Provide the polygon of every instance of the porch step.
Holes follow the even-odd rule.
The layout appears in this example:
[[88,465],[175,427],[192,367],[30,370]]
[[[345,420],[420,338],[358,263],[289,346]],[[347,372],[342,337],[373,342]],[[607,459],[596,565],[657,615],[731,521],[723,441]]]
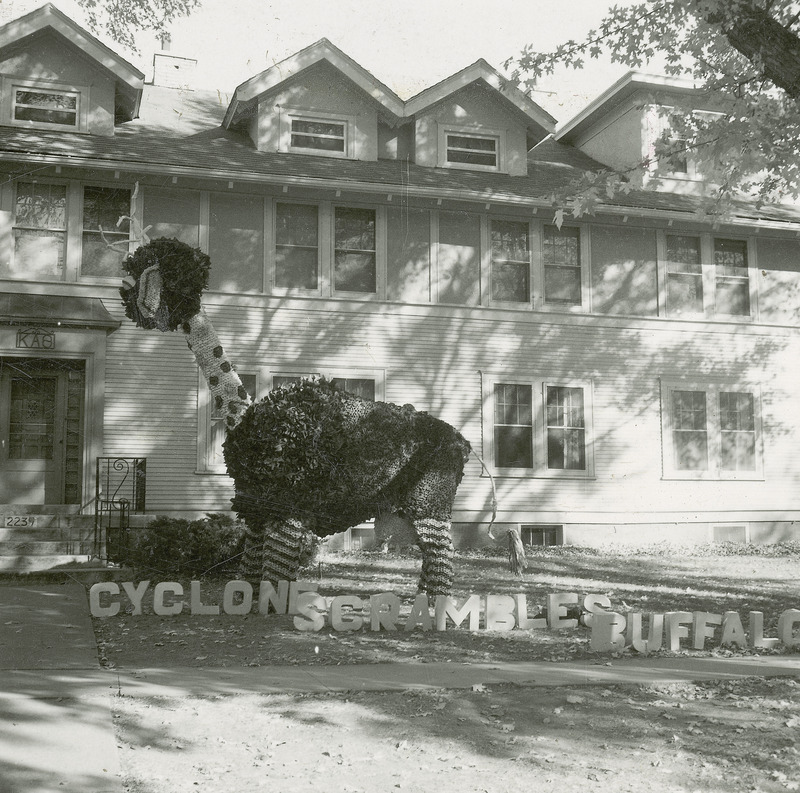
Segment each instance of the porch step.
[[0,504],[0,570],[22,572],[45,570],[62,565],[86,561],[94,551],[94,517],[90,515],[80,515],[78,505],[20,505]]

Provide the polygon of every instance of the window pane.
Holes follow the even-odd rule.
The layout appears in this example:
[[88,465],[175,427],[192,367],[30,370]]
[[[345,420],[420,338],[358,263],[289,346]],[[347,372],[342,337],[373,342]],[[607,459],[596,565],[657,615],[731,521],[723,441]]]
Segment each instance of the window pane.
[[447,162],[497,167],[497,141],[493,138],[456,135],[447,135]]
[[340,207],[335,209],[335,239],[334,290],[367,293],[374,293],[376,289],[375,224],[375,210],[366,209],[344,208]]
[[56,392],[57,382],[55,377],[28,377],[26,378],[12,378],[10,386],[9,447],[8,454],[10,459],[53,459],[54,443]]
[[77,126],[77,94],[27,90],[16,90],[14,94],[14,118],[17,120],[56,124],[67,126]]
[[144,227],[152,226],[148,233],[151,239],[160,237],[175,238],[194,248],[200,246],[200,192],[187,190],[147,188],[144,194]]
[[706,392],[684,391],[673,391],[673,444],[676,470],[708,470],[708,449],[706,403]]
[[495,414],[494,443],[495,465],[500,468],[533,468],[532,389],[527,385],[497,383],[494,387]]
[[750,312],[748,263],[747,258],[747,243],[741,240],[714,239],[714,260],[716,268],[716,313],[743,316],[748,316]]
[[291,146],[297,148],[305,148],[316,149],[325,151],[344,152],[345,148],[345,125],[341,123],[335,123],[294,119],[291,125]]
[[547,437],[548,455],[548,469],[585,470],[586,465],[585,452],[585,424],[583,388],[547,386],[546,392]]
[[283,288],[317,289],[318,285],[318,208],[312,205],[292,204],[280,204],[276,205],[276,261],[275,286]]
[[580,229],[564,227],[560,230],[554,226],[545,226],[543,232],[544,294],[545,303],[580,305],[582,301],[580,245]]
[[669,272],[688,272],[700,274],[701,270],[701,245],[699,237],[688,236],[668,235],[666,243],[667,251],[667,262]]
[[492,299],[516,302],[528,302],[530,293],[529,282],[529,253],[528,224],[524,222],[508,221],[492,221],[491,228],[492,263]]
[[37,184],[20,182],[17,186],[15,213],[15,225],[32,228],[64,230],[66,222],[66,185]]
[[[130,221],[126,219],[117,227],[118,220],[130,214],[131,192],[125,189],[93,187],[85,187],[83,193],[83,232],[81,274],[89,276],[116,277],[121,276],[121,262],[127,256]],[[108,243],[119,243],[110,248]]]
[[668,299],[669,313],[674,316],[685,314],[703,314],[703,292],[701,275],[681,274],[668,273]]
[[63,276],[65,234],[56,232],[15,229],[14,234],[15,251],[14,256],[14,274],[18,276],[55,276],[59,277]]
[[754,398],[752,394],[735,392],[721,392],[719,396],[721,440],[721,469],[728,471],[752,471],[756,469],[755,450],[755,421]]

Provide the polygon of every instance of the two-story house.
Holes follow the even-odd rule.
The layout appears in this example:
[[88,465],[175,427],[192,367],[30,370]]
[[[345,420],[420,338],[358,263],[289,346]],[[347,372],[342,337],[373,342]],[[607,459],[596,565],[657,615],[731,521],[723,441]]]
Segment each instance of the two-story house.
[[[221,457],[223,428],[182,335],[140,331],[124,318],[118,291],[122,258],[146,235],[174,237],[209,253],[213,266],[205,306],[249,391],[257,396],[292,379],[321,373],[366,398],[413,404],[454,424],[470,441],[495,478],[500,526],[522,526],[526,542],[582,544],[729,539],[763,542],[799,537],[800,506],[796,361],[800,352],[800,213],[790,208],[742,206],[719,223],[698,214],[701,177],[691,169],[666,175],[658,190],[637,190],[608,202],[592,217],[555,227],[550,195],[584,170],[643,160],[654,137],[653,105],[688,89],[673,82],[631,75],[557,130],[554,118],[482,60],[405,101],[325,39],[239,85],[229,99],[160,78],[186,66],[162,52],[153,82],[49,4],[0,28],[0,540],[6,565],[36,564],[28,556],[49,553],[51,562],[105,551],[92,522],[97,506],[156,514],[193,515],[229,509],[232,490]],[[493,488],[477,461],[471,459],[455,505],[455,543],[484,543]],[[371,531],[363,527],[348,535],[354,544]]]

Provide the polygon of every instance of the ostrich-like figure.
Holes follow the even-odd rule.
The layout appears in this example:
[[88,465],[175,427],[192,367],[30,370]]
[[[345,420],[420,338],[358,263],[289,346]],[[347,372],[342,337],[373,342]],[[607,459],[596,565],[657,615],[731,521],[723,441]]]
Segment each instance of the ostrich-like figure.
[[471,447],[452,426],[412,407],[368,401],[337,389],[324,380],[308,381],[276,390],[255,404],[246,392],[201,304],[201,292],[207,285],[210,261],[207,255],[176,240],[158,238],[137,249],[123,264],[127,275],[120,290],[128,317],[141,327],[175,331],[181,329],[209,386],[216,409],[225,414],[227,434],[223,449],[227,469],[235,484],[234,509],[247,526],[242,575],[253,580],[292,580],[296,577],[307,531],[323,538],[385,513],[398,513],[411,522],[423,557],[419,589],[431,595],[450,594],[453,577],[453,547],[450,534],[452,506]]

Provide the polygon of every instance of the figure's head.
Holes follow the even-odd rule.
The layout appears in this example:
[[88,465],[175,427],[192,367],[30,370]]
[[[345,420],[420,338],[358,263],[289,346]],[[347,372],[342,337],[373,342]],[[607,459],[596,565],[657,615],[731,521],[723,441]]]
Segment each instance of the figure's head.
[[127,317],[140,326],[149,329],[176,330],[200,312],[202,291],[207,287],[210,265],[210,258],[201,251],[175,239],[158,238],[140,247],[122,263],[126,275],[120,290]]

